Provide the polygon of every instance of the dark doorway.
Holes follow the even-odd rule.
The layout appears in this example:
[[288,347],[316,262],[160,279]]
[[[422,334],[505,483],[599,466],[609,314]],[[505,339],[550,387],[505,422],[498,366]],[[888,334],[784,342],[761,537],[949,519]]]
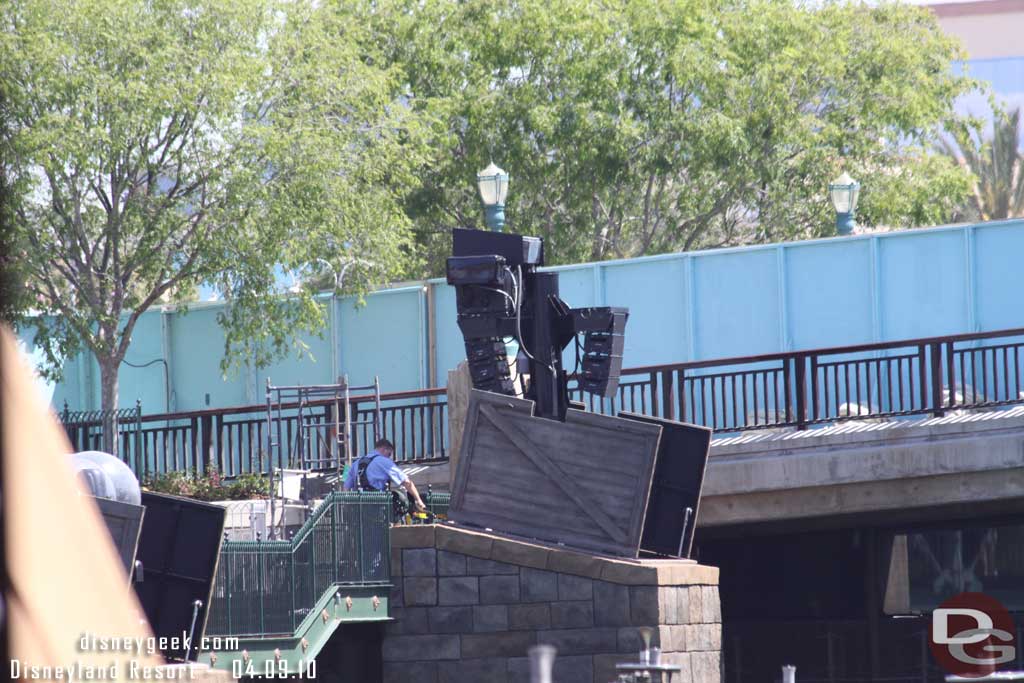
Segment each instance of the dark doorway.
[[381,624],[373,623],[358,623],[354,624],[342,624],[335,632],[316,658],[317,668],[316,680],[322,683],[363,683],[382,680],[383,673],[381,647],[383,628]]

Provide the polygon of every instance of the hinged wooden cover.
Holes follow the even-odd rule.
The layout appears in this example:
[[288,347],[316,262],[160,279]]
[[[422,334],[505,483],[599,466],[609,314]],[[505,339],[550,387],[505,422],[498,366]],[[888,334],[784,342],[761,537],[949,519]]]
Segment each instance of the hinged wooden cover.
[[569,409],[565,423],[533,416],[533,402],[476,390],[471,393],[449,516],[454,521],[598,552],[630,557],[637,557],[661,429],[656,425]]

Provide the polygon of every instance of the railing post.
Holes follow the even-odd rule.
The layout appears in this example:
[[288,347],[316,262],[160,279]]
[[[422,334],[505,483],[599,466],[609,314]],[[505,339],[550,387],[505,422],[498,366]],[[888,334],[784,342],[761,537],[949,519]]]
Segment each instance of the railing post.
[[940,417],[944,415],[942,407],[942,376],[941,347],[941,343],[932,343],[930,349],[930,373],[932,409],[934,417]]
[[291,608],[290,612],[291,620],[291,629],[294,634],[296,626],[295,622],[296,600],[295,596],[296,588],[295,555],[295,548],[291,547],[289,555],[290,559],[290,573],[289,580],[291,599]]
[[264,612],[265,612],[264,597],[264,565],[262,547],[262,541],[260,532],[257,532],[257,588],[259,596],[259,617],[260,633],[265,633]]
[[[232,621],[231,598],[231,579],[235,563],[233,554],[231,554],[231,563],[225,562],[225,603],[227,626],[227,635],[233,635]],[[227,532],[224,532],[225,542],[227,544]],[[222,546],[222,560],[225,559]]]
[[333,583],[338,583],[338,573],[339,561],[337,547],[337,535],[338,531],[337,514],[338,505],[337,501],[332,500],[331,505],[331,519],[332,531],[331,535],[332,551],[332,555],[331,564],[333,571],[332,575],[333,579]]
[[136,413],[135,436],[134,443],[133,470],[138,477],[139,472],[138,467],[138,461],[141,456],[141,399],[136,399]]
[[678,420],[684,422],[687,420],[685,382],[685,368],[680,368],[678,371],[678,382],[679,412]]
[[661,374],[662,376],[662,394],[663,414],[665,419],[671,420],[675,420],[675,407],[673,399],[673,374],[671,370],[663,370]]
[[192,465],[197,474],[204,474],[205,473],[201,465],[199,455],[200,447],[199,443],[200,439],[200,432],[199,421],[195,416],[190,419],[190,431],[189,448],[191,457]]
[[955,363],[954,342],[950,341],[946,343],[946,361],[948,393],[946,407],[953,408],[955,401]]
[[213,459],[213,417],[208,414],[202,416],[200,423],[200,429],[202,437],[201,443],[200,456],[202,463],[202,472],[205,473]]
[[659,416],[658,399],[658,373],[652,371],[649,375],[651,399],[651,410],[650,414],[655,417]]
[[796,419],[798,430],[805,430],[807,426],[806,373],[806,368],[807,358],[802,355],[797,355],[794,360],[795,366],[795,379],[796,407],[797,414]]
[[357,507],[359,511],[358,518],[357,554],[359,565],[359,575],[360,581],[365,581],[364,535],[363,490],[359,486],[358,491]]
[[[217,454],[217,469],[222,476],[228,476],[229,474],[222,445],[223,430],[224,424],[224,416],[221,412],[214,416],[214,432],[215,436],[212,440],[215,442],[215,451]],[[262,445],[257,443],[255,448],[259,448]],[[254,444],[250,444],[251,449]],[[229,452],[228,457],[232,457]]]
[[919,379],[919,389],[921,405],[921,410],[927,410],[928,405],[928,375],[926,361],[926,346],[923,344],[918,344],[918,351]]

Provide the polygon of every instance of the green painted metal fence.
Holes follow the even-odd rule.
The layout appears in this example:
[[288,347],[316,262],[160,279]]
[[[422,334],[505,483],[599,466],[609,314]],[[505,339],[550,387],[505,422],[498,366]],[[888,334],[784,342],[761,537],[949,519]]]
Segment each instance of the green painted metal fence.
[[390,580],[390,494],[379,492],[334,492],[324,501],[290,541],[227,541],[223,544],[215,582],[207,631],[208,635],[254,636],[291,635],[324,593],[335,585],[386,586]]

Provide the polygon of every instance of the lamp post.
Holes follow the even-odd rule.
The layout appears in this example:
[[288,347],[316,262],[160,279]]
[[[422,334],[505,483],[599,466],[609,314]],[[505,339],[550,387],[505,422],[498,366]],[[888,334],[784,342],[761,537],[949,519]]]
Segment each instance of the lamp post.
[[852,178],[844,171],[841,176],[829,184],[829,191],[832,203],[837,214],[836,219],[836,230],[839,235],[850,235],[855,227],[854,217],[859,195],[860,184]]
[[485,212],[485,222],[489,229],[500,233],[504,226],[504,210],[510,176],[492,162],[486,168],[477,174],[478,187]]

